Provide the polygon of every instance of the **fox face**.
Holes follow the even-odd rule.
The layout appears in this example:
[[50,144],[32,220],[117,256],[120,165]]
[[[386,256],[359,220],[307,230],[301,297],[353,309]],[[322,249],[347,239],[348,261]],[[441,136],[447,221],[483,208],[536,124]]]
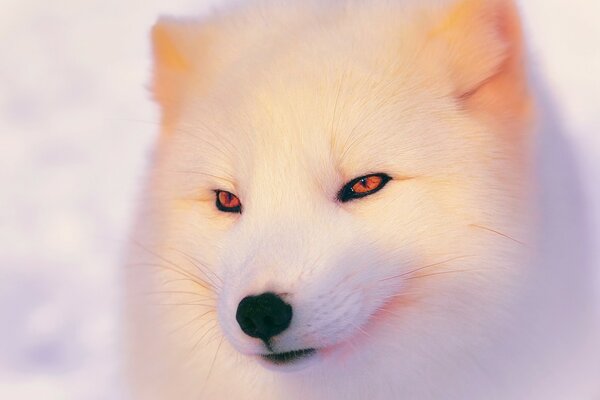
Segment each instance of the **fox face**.
[[[148,285],[168,307],[160,316],[167,331],[178,330],[170,343],[209,370],[210,359],[231,369],[273,370],[323,374],[333,370],[361,370],[368,377],[369,365],[390,361],[397,371],[419,369],[469,340],[503,307],[523,271],[519,262],[527,231],[527,149],[531,102],[522,68],[521,41],[515,10],[508,1],[465,1],[453,2],[357,5],[352,14],[337,6],[271,7],[266,23],[259,15],[227,14],[205,22],[162,20],[153,29],[156,64],[153,91],[163,111],[163,130],[151,178],[148,214],[141,223],[147,258],[163,266],[148,273]],[[233,354],[228,362],[220,361],[218,354]],[[400,359],[412,361],[401,367]]]

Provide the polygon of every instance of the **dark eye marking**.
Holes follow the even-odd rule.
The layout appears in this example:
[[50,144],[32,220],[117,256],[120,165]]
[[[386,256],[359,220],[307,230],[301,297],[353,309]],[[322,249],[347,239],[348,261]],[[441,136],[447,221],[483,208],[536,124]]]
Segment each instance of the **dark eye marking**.
[[219,190],[215,190],[216,198],[216,206],[220,211],[234,213],[241,213],[241,207],[242,207],[240,199],[235,195],[227,191]]
[[344,185],[338,193],[337,198],[340,202],[346,202],[374,194],[383,188],[392,178],[388,175],[384,173],[376,173],[355,178]]

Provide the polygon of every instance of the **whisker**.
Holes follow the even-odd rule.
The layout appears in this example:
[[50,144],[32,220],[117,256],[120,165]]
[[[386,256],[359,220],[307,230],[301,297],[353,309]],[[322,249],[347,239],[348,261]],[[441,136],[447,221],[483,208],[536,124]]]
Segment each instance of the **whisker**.
[[178,282],[190,281],[194,283],[198,283],[197,282],[187,278],[180,278],[176,279],[172,279],[161,282],[161,284],[166,285],[173,283]]
[[134,244],[140,248],[144,250],[155,257],[170,265],[187,273],[188,272],[184,270],[179,266],[172,261],[151,250],[147,247],[143,245],[139,242],[134,240]]
[[[394,317],[401,318],[402,316],[384,307],[380,307],[382,308],[378,308],[376,312],[383,312],[388,314]],[[393,297],[398,297],[396,296],[390,296],[390,298]]]
[[513,241],[521,245],[527,246],[527,244],[510,236],[509,235],[499,231],[492,229],[491,228],[476,224],[469,224],[469,226],[487,231],[498,235]]
[[[194,344],[195,345],[191,347],[191,350],[187,350],[186,353],[187,356],[185,361],[182,362],[182,364],[186,368],[195,361],[195,353],[196,349],[202,341],[208,334],[212,332],[212,333],[217,334],[214,330],[217,326],[216,322],[206,330],[202,335]],[[197,329],[195,333],[199,332],[198,331]]]
[[182,325],[168,333],[169,337],[170,336],[183,329],[187,327],[193,323],[201,319],[210,313],[214,312],[215,311],[211,309],[201,314],[194,317],[194,318]]
[[[195,343],[190,352],[190,357],[194,358],[193,357],[197,348],[202,341],[213,329],[217,328],[217,324],[215,322],[215,324],[209,327],[200,337],[196,343]],[[202,328],[208,325],[208,323],[205,323],[195,331],[193,336],[195,336],[200,330]]]
[[209,283],[204,281],[199,277],[190,273],[182,268],[178,265],[157,253],[151,250],[143,245],[138,241],[134,241],[135,246],[136,245],[150,254],[175,268],[177,270],[170,269],[163,265],[159,264],[158,265],[165,269],[169,269],[173,272],[178,272],[182,275],[191,279],[201,286],[205,287],[207,289],[212,289],[204,285],[210,285]]
[[380,282],[382,281],[386,281],[403,277],[425,269],[434,267],[442,265],[456,260],[468,258],[474,256],[468,256],[464,255],[466,256],[459,256],[455,257],[442,261],[431,264],[421,267],[396,275],[385,278],[380,280]]
[[361,326],[354,324],[356,329],[364,335],[364,336],[371,337],[371,335]]
[[205,389],[207,385],[213,370],[215,363],[215,362],[220,351],[221,347],[223,343],[223,338],[222,335],[218,346],[209,368],[209,371],[205,380],[204,387]]
[[168,265],[148,263],[136,263],[127,265],[132,267],[139,266],[147,266],[167,270],[178,274],[187,278],[191,281],[204,288],[204,289],[211,290],[210,284],[202,280],[198,277],[184,270],[179,267],[175,268],[169,267]]
[[435,272],[423,275],[415,275],[405,279],[408,279],[406,280],[422,278],[438,275],[454,273],[467,272],[480,271],[483,269],[463,269],[461,270],[451,270]]
[[193,303],[156,303],[152,305],[161,306],[200,306],[209,307],[214,309],[214,304],[210,304],[201,302],[197,302]]
[[193,295],[196,297],[201,297],[207,299],[216,299],[212,296],[207,296],[203,294],[198,292],[188,291],[170,291],[167,290],[163,291],[154,291],[142,293],[145,295],[152,296],[152,295],[169,294],[186,294]]
[[[401,292],[403,293],[397,293],[392,295],[386,296],[386,299],[391,299],[398,298],[407,297],[407,293],[405,292]],[[385,305],[379,308],[377,309],[381,310],[385,309]]]
[[[209,325],[210,322],[215,322],[215,320],[213,319],[208,319],[208,320],[198,326],[198,327],[193,333],[191,336],[192,338],[194,337],[204,328],[211,325]],[[200,340],[205,337],[205,336],[207,333],[206,331],[200,338]],[[196,348],[192,349],[192,354],[195,349]],[[216,323],[213,325],[212,326],[216,327]]]
[[[193,266],[203,273],[205,278],[211,282],[213,287],[220,289],[220,286],[223,282],[221,278],[213,271],[209,269],[207,265],[206,265],[196,258],[185,252],[184,251],[172,248],[172,250],[177,252],[188,259]],[[218,280],[219,284],[214,281]]]

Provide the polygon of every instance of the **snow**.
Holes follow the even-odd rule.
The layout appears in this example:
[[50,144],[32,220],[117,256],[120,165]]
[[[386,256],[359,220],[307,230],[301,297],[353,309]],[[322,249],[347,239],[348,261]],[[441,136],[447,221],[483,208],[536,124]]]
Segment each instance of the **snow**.
[[[58,3],[39,0],[2,0],[0,20],[0,399],[124,399],[119,361],[119,307],[120,285],[119,265],[147,155],[157,130],[157,112],[145,89],[149,73],[148,30],[159,14],[196,15],[207,11],[210,5],[204,0],[86,0],[62,0]],[[566,3],[560,0],[527,0],[522,3],[535,58],[544,72],[567,127],[568,139],[576,151],[595,229],[596,249],[600,249],[600,186],[597,182],[600,170],[600,27],[597,23],[600,5],[592,0],[576,0]]]

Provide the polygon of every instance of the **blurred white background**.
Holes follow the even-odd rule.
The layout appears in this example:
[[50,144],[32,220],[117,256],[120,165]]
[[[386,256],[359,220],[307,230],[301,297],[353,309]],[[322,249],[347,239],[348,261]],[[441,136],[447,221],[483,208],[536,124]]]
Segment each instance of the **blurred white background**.
[[[198,15],[210,9],[207,0],[62,0],[50,2],[39,0],[2,0],[0,7],[0,399],[120,399],[118,329],[119,307],[119,262],[143,174],[144,164],[157,130],[157,111],[146,91],[150,68],[148,31],[159,14]],[[546,78],[576,155],[594,227],[595,249],[600,249],[600,87],[600,3],[594,0],[521,0],[535,66]]]

